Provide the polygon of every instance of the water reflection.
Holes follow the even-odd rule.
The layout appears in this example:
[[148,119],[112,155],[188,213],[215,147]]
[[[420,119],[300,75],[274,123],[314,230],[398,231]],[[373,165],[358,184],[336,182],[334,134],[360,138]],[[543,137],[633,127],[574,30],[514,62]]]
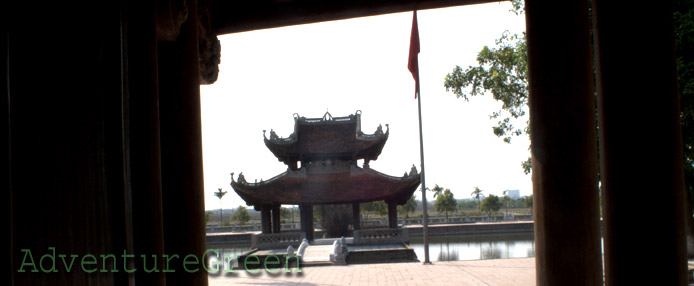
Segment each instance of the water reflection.
[[207,246],[208,250],[214,250],[219,254],[213,253],[208,253],[206,257],[207,261],[206,262],[209,268],[213,269],[217,268],[216,264],[222,269],[230,269],[237,266],[238,262],[237,257],[245,253],[249,252],[251,248],[249,244],[227,244],[229,245],[211,246]]
[[[534,240],[533,233],[522,233],[520,234],[471,235],[461,236],[434,236],[430,237],[429,247],[430,257],[436,261],[444,261],[467,260],[490,259],[535,257]],[[422,238],[411,238],[410,246],[415,250],[417,256],[420,260],[424,260],[424,252]]]
[[[496,259],[505,258],[503,254],[501,249],[495,247],[495,243],[489,242],[489,244],[485,246],[486,245],[481,245],[480,250],[480,259]],[[508,252],[506,252],[506,257],[508,257]]]
[[[533,233],[522,233],[520,234],[469,235],[461,236],[434,236],[430,237],[430,256],[433,261],[445,261],[468,260],[513,258],[535,257],[535,249]],[[219,255],[225,268],[228,269],[229,265],[234,266],[237,264],[235,257],[251,250],[250,244],[231,244],[233,245],[213,246],[207,248],[219,250]],[[421,237],[410,238],[410,245],[414,250],[419,260],[423,261],[424,257],[423,243]],[[208,265],[212,266],[218,260],[210,254]]]
[[445,250],[444,247],[444,243],[440,244],[440,250],[438,256],[437,261],[454,261],[459,260],[459,257],[457,249],[456,250],[455,245],[452,252],[450,248],[450,243],[446,242],[445,245]]

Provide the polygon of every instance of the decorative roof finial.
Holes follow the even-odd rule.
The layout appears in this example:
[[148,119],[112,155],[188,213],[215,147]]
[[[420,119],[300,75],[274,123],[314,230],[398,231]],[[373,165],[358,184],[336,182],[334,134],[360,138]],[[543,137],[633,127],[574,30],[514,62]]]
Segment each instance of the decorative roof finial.
[[327,107],[326,109],[326,112],[322,119],[320,120],[325,121],[332,121],[333,119],[332,115],[327,111]]
[[412,176],[417,175],[418,173],[416,166],[413,164],[409,175]]

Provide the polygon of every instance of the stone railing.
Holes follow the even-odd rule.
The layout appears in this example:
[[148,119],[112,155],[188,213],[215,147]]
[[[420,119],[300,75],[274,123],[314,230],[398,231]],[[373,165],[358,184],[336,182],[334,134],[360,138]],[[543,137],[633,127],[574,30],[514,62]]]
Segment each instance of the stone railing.
[[[429,217],[428,222],[429,225],[442,224],[455,224],[466,223],[489,222],[518,221],[532,221],[533,219],[532,215],[522,214],[524,215],[514,215],[506,217],[502,215],[496,215],[491,217],[485,216],[479,216],[451,217],[447,220],[442,217]],[[374,218],[376,219],[362,220],[361,223],[361,227],[387,227],[388,223],[387,218]],[[423,220],[420,218],[409,218],[405,219],[401,218],[398,221],[398,225],[407,225],[422,224]]]
[[251,246],[252,248],[263,249],[285,249],[289,246],[298,247],[301,243],[304,238],[306,238],[306,234],[302,232],[289,232],[285,233],[258,234],[252,235]]
[[399,228],[393,229],[378,229],[356,230],[353,231],[353,245],[376,244],[380,244],[397,243],[408,242],[409,235],[407,229]]

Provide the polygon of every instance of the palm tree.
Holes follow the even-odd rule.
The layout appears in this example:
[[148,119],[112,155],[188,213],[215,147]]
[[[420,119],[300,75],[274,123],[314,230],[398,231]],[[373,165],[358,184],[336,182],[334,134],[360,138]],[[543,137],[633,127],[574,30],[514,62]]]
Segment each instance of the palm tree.
[[218,191],[213,194],[220,199],[220,226],[222,226],[223,218],[222,198],[227,192],[228,191],[222,191],[222,188],[218,188]]
[[479,211],[481,214],[481,209],[480,198],[482,194],[483,190],[482,190],[477,187],[475,187],[475,189],[471,194],[472,197],[475,197],[478,203]]
[[439,194],[440,196],[444,190],[444,189],[436,184],[434,188],[430,190],[430,191],[434,192],[434,196],[432,197],[436,198]]
[[533,212],[533,201],[534,199],[532,194],[529,196],[525,197],[524,203],[526,208],[530,208],[530,213],[532,216]]
[[509,190],[505,190],[504,192],[503,190],[503,196],[501,200],[505,208],[506,216],[508,216],[508,205],[510,204],[511,200],[511,198],[507,195],[508,191]]

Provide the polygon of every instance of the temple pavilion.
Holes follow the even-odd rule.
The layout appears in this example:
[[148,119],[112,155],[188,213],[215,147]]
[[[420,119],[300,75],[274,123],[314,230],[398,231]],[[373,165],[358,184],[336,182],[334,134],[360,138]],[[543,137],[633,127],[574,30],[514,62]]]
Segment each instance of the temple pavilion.
[[[353,204],[353,229],[360,230],[359,204],[381,200],[387,202],[389,228],[397,228],[397,205],[405,204],[420,184],[420,176],[414,166],[402,176],[398,177],[386,175],[369,167],[369,162],[378,158],[388,138],[389,128],[387,124],[385,133],[380,124],[373,134],[364,134],[361,129],[361,110],[354,114],[342,117],[334,117],[328,112],[321,118],[306,118],[294,113],[294,132],[285,138],[279,137],[274,131],[270,130],[270,137],[263,131],[264,143],[277,159],[288,166],[286,171],[268,180],[248,182],[241,172],[235,181],[233,172],[231,186],[245,202],[261,212],[262,233],[280,233],[280,205],[285,204],[299,205],[300,211],[301,230],[309,240],[313,240],[313,205]],[[363,160],[362,166],[358,166],[358,160]]]

